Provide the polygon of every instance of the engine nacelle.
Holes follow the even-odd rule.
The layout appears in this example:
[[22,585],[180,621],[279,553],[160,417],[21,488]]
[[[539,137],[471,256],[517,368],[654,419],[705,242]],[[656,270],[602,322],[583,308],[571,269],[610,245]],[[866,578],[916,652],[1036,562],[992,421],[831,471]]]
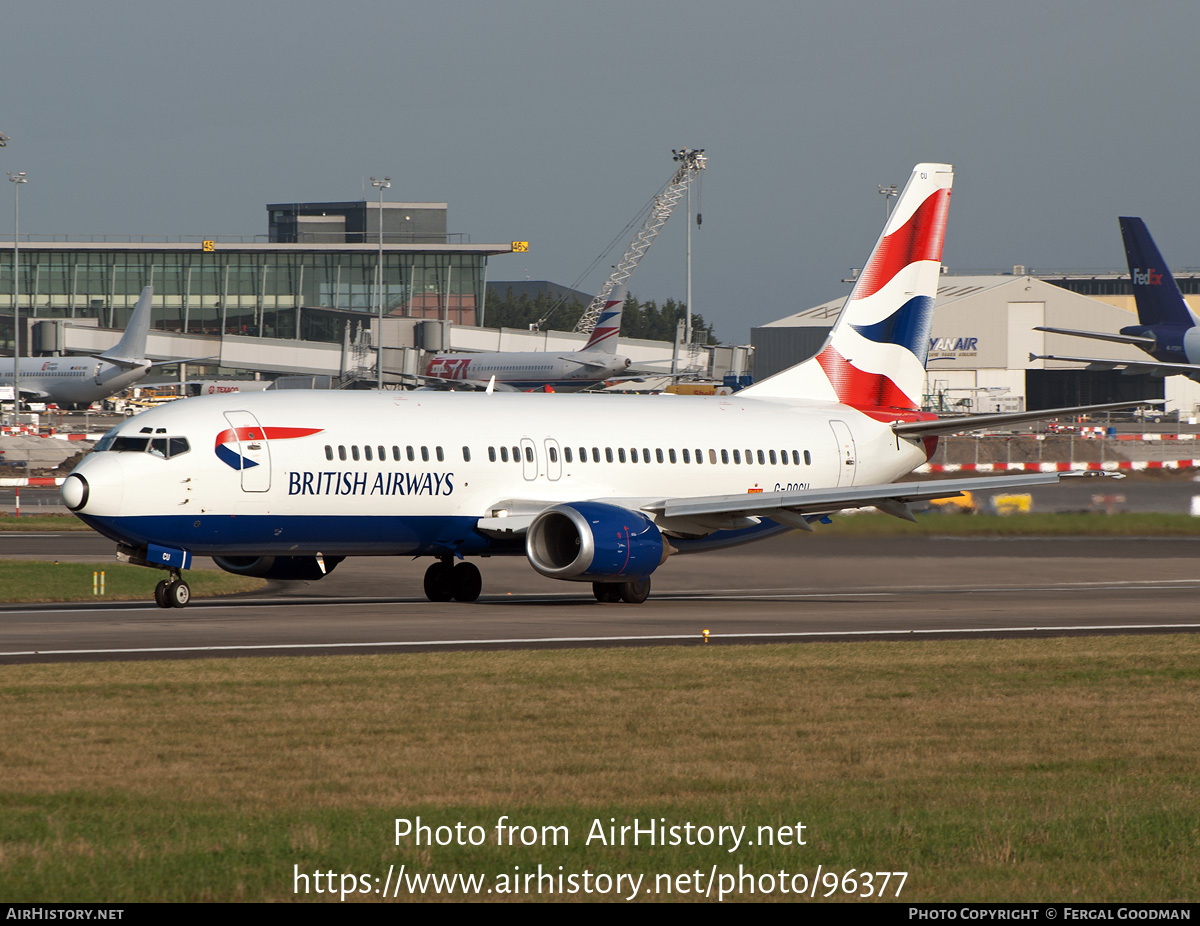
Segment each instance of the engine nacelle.
[[227,557],[213,557],[214,561],[221,569],[234,574],[272,579],[291,580],[318,580],[330,573],[345,557],[324,557],[325,568],[323,572],[315,557],[307,556],[229,556]]
[[579,581],[614,581],[648,577],[666,558],[671,550],[656,525],[644,514],[617,505],[595,502],[582,502],[554,506],[538,514],[529,527],[526,540],[527,557],[535,570],[550,578]]

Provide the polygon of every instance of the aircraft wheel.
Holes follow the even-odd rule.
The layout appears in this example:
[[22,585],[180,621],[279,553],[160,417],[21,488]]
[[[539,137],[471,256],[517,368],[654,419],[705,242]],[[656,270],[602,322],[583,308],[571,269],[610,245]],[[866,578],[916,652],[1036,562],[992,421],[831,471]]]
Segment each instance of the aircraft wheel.
[[593,592],[597,601],[603,603],[615,603],[621,601],[621,585],[615,583],[593,582]]
[[454,575],[452,566],[439,560],[429,566],[424,577],[424,590],[428,600],[437,602],[450,601],[454,596]]
[[651,582],[650,577],[640,579],[624,583],[619,586],[620,599],[627,603],[634,604],[641,604],[648,598],[651,588]]
[[171,605],[167,598],[167,591],[170,581],[165,579],[156,584],[154,591],[154,597],[156,605],[161,608],[169,608]]
[[181,580],[175,580],[168,584],[164,595],[165,599],[168,603],[168,607],[181,608],[185,607],[190,601],[190,588],[188,584]]
[[471,602],[477,600],[482,590],[482,578],[479,570],[474,564],[467,562],[461,562],[453,567],[452,575],[453,583],[453,599],[462,602]]

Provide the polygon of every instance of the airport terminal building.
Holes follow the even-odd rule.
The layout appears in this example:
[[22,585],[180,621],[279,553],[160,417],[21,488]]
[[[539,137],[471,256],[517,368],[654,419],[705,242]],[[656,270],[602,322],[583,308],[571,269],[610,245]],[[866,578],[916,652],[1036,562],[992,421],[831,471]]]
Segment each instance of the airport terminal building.
[[[1166,398],[1168,409],[1190,418],[1200,413],[1200,384],[1183,376],[1134,375],[1058,360],[1030,359],[1046,355],[1095,357],[1123,361],[1149,362],[1149,356],[1133,346],[1088,340],[1032,330],[1040,326],[1115,332],[1138,321],[1128,274],[1030,274],[1018,266],[1011,274],[973,275],[943,274],[932,324],[925,402],[933,410],[973,412],[1030,410],[1126,400]],[[841,297],[752,330],[756,380],[817,353],[846,299]],[[1176,279],[1194,312],[1200,305],[1200,275],[1176,273]]]

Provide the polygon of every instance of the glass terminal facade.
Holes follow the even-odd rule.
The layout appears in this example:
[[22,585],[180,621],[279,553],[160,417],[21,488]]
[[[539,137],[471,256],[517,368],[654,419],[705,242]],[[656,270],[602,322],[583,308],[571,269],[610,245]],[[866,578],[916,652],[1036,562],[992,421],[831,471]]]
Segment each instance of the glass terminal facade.
[[[184,243],[19,242],[19,306],[22,318],[92,318],[101,327],[123,329],[144,286],[154,286],[153,329],[212,335],[229,334],[337,342],[348,312],[375,313],[378,248],[369,244],[255,243],[190,242]],[[382,267],[382,298],[386,314],[450,320],[455,324],[478,325],[483,308],[487,256],[511,251],[509,245],[433,244],[384,244]],[[12,243],[0,242],[0,347],[12,348],[13,271]]]

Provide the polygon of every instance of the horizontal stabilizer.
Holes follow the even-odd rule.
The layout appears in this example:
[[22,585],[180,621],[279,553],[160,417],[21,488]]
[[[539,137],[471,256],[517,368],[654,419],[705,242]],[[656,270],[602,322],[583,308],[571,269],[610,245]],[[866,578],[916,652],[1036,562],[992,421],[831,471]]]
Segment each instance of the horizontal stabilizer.
[[1148,336],[1130,335],[1115,333],[1093,332],[1044,326],[1036,326],[1032,330],[1065,335],[1088,338],[1149,348],[1156,344],[1156,339]]
[[1044,410],[957,417],[930,421],[898,422],[892,424],[892,429],[898,436],[912,438],[977,430],[1062,417],[1089,415],[1150,404],[1162,404],[1163,399],[1138,399],[1129,401]]
[[1200,375],[1200,364],[1176,363],[1152,360],[1138,361],[1114,360],[1110,358],[1094,358],[1073,356],[1029,354],[1031,360],[1049,360],[1089,364],[1089,369],[1107,371],[1118,370],[1131,375],[1142,374],[1154,376],[1184,375],[1194,378]]

